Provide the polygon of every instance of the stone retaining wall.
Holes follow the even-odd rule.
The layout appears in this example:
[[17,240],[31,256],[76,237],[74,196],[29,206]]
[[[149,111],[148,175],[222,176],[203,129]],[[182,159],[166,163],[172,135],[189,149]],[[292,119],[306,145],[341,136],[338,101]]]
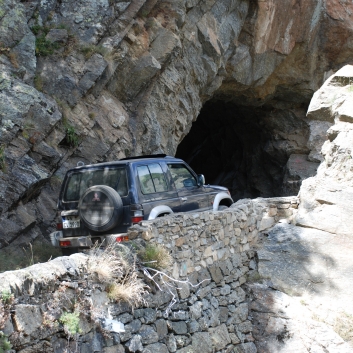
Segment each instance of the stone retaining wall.
[[[9,289],[16,297],[11,309],[11,314],[6,320],[3,330],[13,345],[16,353],[48,352],[63,353],[67,350],[85,353],[102,352],[184,353],[239,352],[256,352],[251,332],[252,325],[248,317],[248,306],[245,292],[242,287],[251,271],[257,270],[252,247],[256,242],[258,233],[271,226],[282,217],[287,217],[298,206],[295,198],[241,200],[225,211],[184,214],[143,222],[131,228],[128,234],[131,240],[138,238],[162,244],[170,250],[174,263],[169,272],[176,279],[189,280],[191,285],[182,283],[172,290],[177,300],[170,312],[165,312],[173,296],[166,291],[151,290],[146,297],[146,305],[133,311],[124,303],[114,303],[109,300],[104,286],[98,284],[87,286],[86,255],[80,254],[59,258],[44,264],[38,264],[22,270],[0,274],[0,293]],[[100,313],[98,321],[91,320],[82,312],[79,319],[80,333],[77,342],[68,341],[62,326],[57,320],[70,305],[54,308],[50,303],[63,293],[68,303],[79,299],[92,304],[89,309]],[[112,331],[108,334],[102,331],[102,316],[123,323],[125,332]]]

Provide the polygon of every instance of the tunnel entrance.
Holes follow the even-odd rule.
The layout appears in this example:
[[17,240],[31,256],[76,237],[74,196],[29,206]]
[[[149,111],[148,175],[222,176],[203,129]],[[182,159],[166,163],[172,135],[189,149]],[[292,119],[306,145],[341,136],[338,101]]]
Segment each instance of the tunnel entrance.
[[206,183],[226,186],[230,191],[234,200],[245,198],[268,197],[294,195],[298,193],[303,175],[315,174],[318,163],[309,163],[310,168],[305,164],[309,151],[307,144],[309,133],[309,126],[302,117],[305,117],[305,108],[299,115],[288,109],[276,109],[270,106],[254,107],[244,106],[217,100],[211,100],[204,105],[197,119],[193,124],[191,130],[178,146],[176,157],[184,159],[198,174],[205,174]]

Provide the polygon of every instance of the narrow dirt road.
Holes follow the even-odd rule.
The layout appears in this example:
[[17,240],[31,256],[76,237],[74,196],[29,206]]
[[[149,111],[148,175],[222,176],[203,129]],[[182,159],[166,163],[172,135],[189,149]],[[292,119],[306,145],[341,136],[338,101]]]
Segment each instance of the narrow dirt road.
[[250,308],[254,326],[254,335],[259,353],[293,353],[353,353],[353,237],[337,235],[313,229],[298,227],[284,223],[280,223],[273,227],[267,234],[263,234],[257,250],[259,283],[248,284],[251,300]]

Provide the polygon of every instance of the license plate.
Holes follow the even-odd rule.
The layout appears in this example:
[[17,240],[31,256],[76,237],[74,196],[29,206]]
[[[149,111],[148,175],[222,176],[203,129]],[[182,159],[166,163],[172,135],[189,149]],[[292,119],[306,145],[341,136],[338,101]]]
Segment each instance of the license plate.
[[80,219],[78,217],[72,216],[67,216],[63,217],[63,227],[64,229],[73,228],[79,228],[80,226]]

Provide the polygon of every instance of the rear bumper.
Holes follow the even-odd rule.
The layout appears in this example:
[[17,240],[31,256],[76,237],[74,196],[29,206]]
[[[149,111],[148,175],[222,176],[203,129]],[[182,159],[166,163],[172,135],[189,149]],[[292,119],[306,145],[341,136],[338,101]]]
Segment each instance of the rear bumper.
[[[58,246],[61,248],[88,248],[93,246],[96,244],[100,245],[105,246],[118,242],[117,238],[126,237],[126,233],[121,233],[117,234],[114,234],[98,236],[93,236],[71,237],[62,237],[58,239]],[[63,241],[66,245],[61,245]]]

